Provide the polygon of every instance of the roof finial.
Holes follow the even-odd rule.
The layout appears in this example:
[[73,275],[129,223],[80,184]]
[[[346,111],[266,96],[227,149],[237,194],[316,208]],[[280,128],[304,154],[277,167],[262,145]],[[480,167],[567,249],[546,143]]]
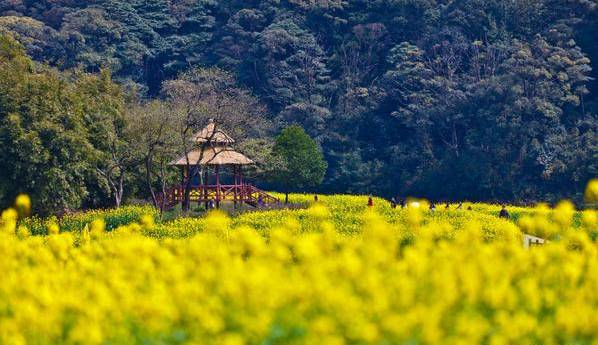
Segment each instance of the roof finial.
[[213,144],[231,144],[236,141],[223,131],[219,128],[217,131],[214,119],[209,119],[207,126],[200,131],[194,134],[192,140],[199,143],[208,142],[208,141]]

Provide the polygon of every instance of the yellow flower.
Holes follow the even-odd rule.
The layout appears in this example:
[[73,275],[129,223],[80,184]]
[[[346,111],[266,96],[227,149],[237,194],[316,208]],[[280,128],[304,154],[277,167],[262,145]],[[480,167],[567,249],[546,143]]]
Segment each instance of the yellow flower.
[[89,227],[91,236],[96,236],[96,237],[103,233],[104,233],[106,225],[104,219],[100,218],[96,218],[90,223],[90,227]]
[[582,221],[585,227],[590,230],[597,230],[598,224],[598,212],[594,210],[585,210],[582,214]]
[[587,184],[584,196],[585,202],[589,204],[593,204],[598,203],[598,179],[593,179]]
[[406,218],[409,225],[413,227],[417,227],[421,224],[424,219],[423,213],[421,208],[419,207],[417,207],[411,206],[407,208],[407,213]]
[[231,222],[229,217],[223,212],[219,210],[214,210],[209,212],[209,213],[205,219],[205,229],[206,231],[228,239],[229,235],[229,227]]
[[246,343],[242,335],[237,334],[229,333],[231,334],[226,334],[222,339],[220,343],[220,344],[225,345],[243,345]]
[[59,233],[60,232],[60,228],[58,224],[57,223],[52,221],[53,222],[48,223],[47,226],[47,234],[50,235],[54,235]]
[[145,214],[147,215],[143,215],[140,222],[142,226],[146,228],[147,229],[152,229],[155,227],[155,223],[153,215]]
[[[38,343],[101,344],[115,340],[122,343],[173,341],[181,340],[187,344],[225,344],[238,345],[269,342],[317,344],[440,343],[461,344],[560,343],[585,343],[598,337],[596,326],[595,285],[598,280],[596,210],[577,212],[569,202],[559,203],[555,209],[509,207],[521,228],[510,221],[497,218],[501,206],[476,203],[474,212],[443,211],[427,212],[427,207],[392,210],[381,203],[373,213],[359,196],[322,196],[320,209],[275,210],[250,212],[231,218],[217,211],[204,218],[187,218],[154,224],[151,210],[145,208],[92,211],[62,218],[63,234],[55,219],[19,219],[15,208],[2,212],[0,227],[0,292],[0,309],[11,309],[0,317],[0,343],[15,344]],[[520,233],[553,235],[550,241],[524,249]],[[121,217],[141,221],[124,223],[113,233],[105,234],[106,221]],[[293,202],[310,205],[311,195],[291,195]],[[28,230],[41,233],[45,227],[52,236],[28,236]]]
[[31,235],[29,230],[27,227],[23,226],[19,226],[17,230],[17,235],[20,239],[24,239],[30,236]]
[[575,211],[574,204],[569,201],[564,200],[564,201],[559,202],[555,208],[553,217],[556,222],[563,228],[567,228],[571,225]]
[[82,231],[81,236],[81,244],[84,245],[89,243],[91,238],[89,229],[89,225],[86,225]]
[[31,200],[29,196],[25,194],[21,194],[19,195],[18,195],[15,202],[15,206],[21,216],[27,216],[30,214],[31,208]]
[[16,210],[12,208],[3,211],[1,215],[1,225],[2,225],[1,229],[6,232],[10,233],[14,233],[15,231],[17,222],[18,214]]
[[318,204],[313,204],[308,210],[308,214],[312,217],[318,220],[323,220],[327,219],[330,215],[330,213],[327,207],[320,203],[316,203]]

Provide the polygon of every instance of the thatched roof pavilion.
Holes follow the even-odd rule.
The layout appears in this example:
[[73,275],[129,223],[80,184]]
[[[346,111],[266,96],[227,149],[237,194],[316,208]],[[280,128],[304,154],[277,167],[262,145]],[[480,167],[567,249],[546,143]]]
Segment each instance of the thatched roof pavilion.
[[188,156],[190,166],[195,166],[199,165],[203,166],[244,165],[250,165],[255,163],[243,154],[231,149],[223,148],[216,148],[208,147],[203,150],[203,157],[200,149],[193,150],[187,154],[170,163],[170,165],[182,167],[187,166],[187,158]]
[[216,124],[213,119],[210,119],[208,125],[198,132],[194,134],[192,138],[194,142],[199,143],[203,143],[208,141],[215,144],[219,144],[230,145],[235,143],[235,140],[223,131],[219,129],[216,129]]
[[[194,149],[175,160],[169,164],[173,166],[186,167],[189,162],[190,166],[199,166],[248,165],[255,163],[243,154],[236,151],[229,145],[235,144],[235,140],[222,130],[216,129],[216,125],[212,119],[207,126],[193,135],[192,140],[194,143],[204,146],[203,150],[199,148]],[[187,158],[189,161],[187,164]]]
[[[185,189],[189,194],[189,201],[205,202],[207,207],[210,202],[214,201],[219,208],[220,201],[231,199],[235,204],[239,202],[257,206],[266,203],[278,203],[278,199],[244,182],[241,167],[247,165],[255,164],[252,160],[241,153],[234,150],[231,145],[236,141],[226,133],[217,127],[213,120],[210,120],[207,126],[193,135],[192,140],[196,147],[186,154],[169,163],[169,165],[178,167],[181,171],[182,182],[180,186],[176,186],[171,189],[167,198],[171,204],[184,201]],[[232,167],[234,179],[233,184],[221,184],[220,167]],[[209,170],[212,170],[215,180],[215,184],[210,184]]]

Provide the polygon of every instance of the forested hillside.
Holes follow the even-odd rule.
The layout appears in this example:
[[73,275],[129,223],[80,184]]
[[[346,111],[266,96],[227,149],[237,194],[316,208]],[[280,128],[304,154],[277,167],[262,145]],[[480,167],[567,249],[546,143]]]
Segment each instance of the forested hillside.
[[[322,189],[328,192],[376,193],[380,195],[413,194],[434,198],[504,200],[548,200],[579,195],[589,178],[598,175],[598,2],[594,0],[261,0],[0,0],[0,32],[13,34],[34,60],[65,70],[79,69],[95,73],[106,67],[125,90],[136,90],[143,99],[165,98],[163,83],[196,66],[217,67],[232,73],[239,88],[248,89],[263,106],[263,115],[274,123],[270,136],[289,124],[300,124],[321,146],[329,166]],[[85,88],[75,102],[98,98],[91,90],[103,86],[102,79],[78,79]],[[56,82],[48,71],[48,84]]]

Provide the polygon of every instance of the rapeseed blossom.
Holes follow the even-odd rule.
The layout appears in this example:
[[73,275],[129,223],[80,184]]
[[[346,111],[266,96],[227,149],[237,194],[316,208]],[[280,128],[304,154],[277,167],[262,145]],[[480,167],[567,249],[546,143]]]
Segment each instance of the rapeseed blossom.
[[[394,210],[377,199],[373,208],[368,210],[363,196],[322,196],[317,204],[306,209],[256,212],[233,218],[216,211],[201,219],[181,219],[167,223],[156,223],[154,215],[143,211],[129,222],[110,228],[100,212],[75,216],[78,223],[70,219],[27,221],[15,208],[3,211],[0,224],[0,273],[0,344],[129,344],[162,343],[193,344],[384,344],[407,343],[430,344],[470,344],[555,343],[595,344],[598,337],[598,271],[597,218],[595,210],[578,211],[566,201],[552,209],[544,205],[534,209],[517,208],[512,212],[519,220],[512,222],[497,218],[498,206],[472,203],[472,211],[440,209],[433,213],[423,206]],[[523,233],[547,236],[548,243],[525,250],[522,244]],[[32,236],[27,224],[45,226],[44,235]],[[295,195],[296,200],[309,203],[310,197]]]
[[597,204],[598,202],[598,179],[592,179],[588,184],[586,188],[584,196],[585,198],[586,203],[591,204]]
[[29,196],[24,194],[19,194],[21,195],[18,195],[15,201],[15,207],[21,216],[27,216],[30,214],[31,208],[31,200]]

